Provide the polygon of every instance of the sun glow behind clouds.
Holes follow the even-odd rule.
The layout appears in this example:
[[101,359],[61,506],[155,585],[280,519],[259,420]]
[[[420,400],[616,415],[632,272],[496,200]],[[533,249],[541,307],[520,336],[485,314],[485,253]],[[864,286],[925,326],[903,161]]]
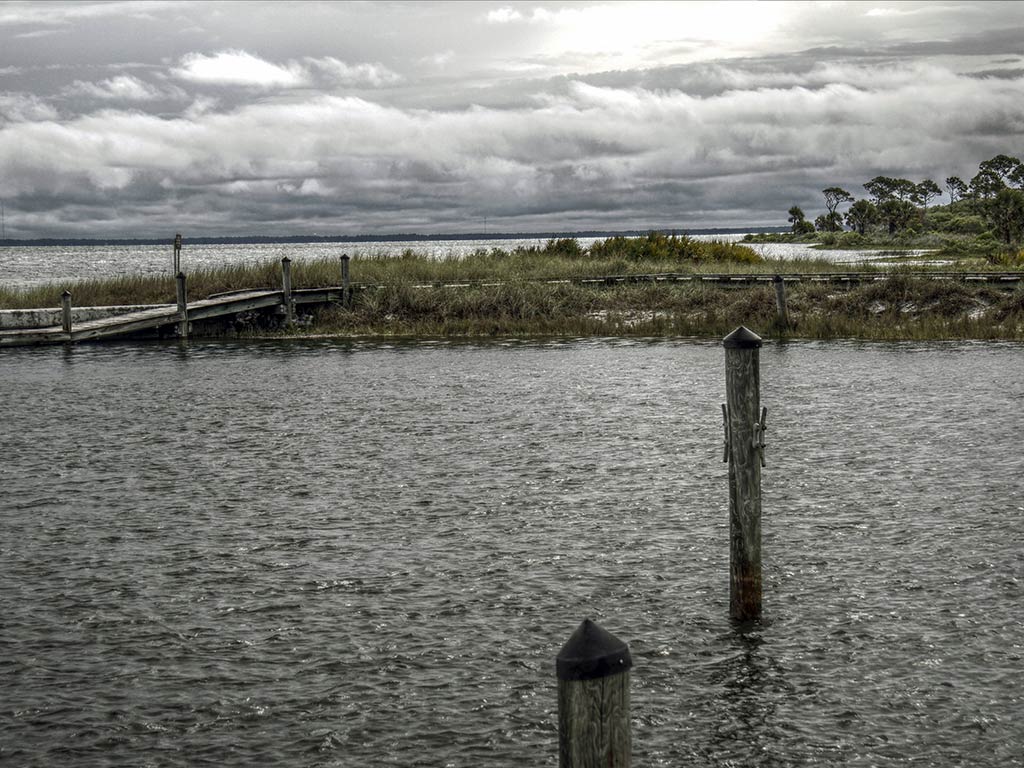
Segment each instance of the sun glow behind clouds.
[[615,58],[620,64],[641,62],[655,56],[670,56],[672,61],[691,60],[746,52],[747,45],[768,36],[791,17],[791,4],[755,2],[627,2],[524,10],[506,6],[491,10],[485,19],[491,24],[526,26],[538,31],[544,30],[547,43],[544,53],[549,56],[572,53],[594,56],[596,66]]

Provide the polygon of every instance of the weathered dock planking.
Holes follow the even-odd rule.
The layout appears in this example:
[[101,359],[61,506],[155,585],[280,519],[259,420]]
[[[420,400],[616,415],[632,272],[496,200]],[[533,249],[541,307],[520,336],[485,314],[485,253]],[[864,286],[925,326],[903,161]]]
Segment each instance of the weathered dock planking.
[[[39,328],[6,330],[0,331],[0,347],[66,343],[117,338],[142,331],[183,324],[265,308],[284,306],[286,293],[282,290],[257,290],[222,295],[188,303],[184,312],[176,305],[161,305],[112,317],[81,322],[71,327],[70,332],[62,325]],[[291,291],[291,301],[296,304],[308,304],[338,302],[342,300],[342,288],[324,288],[320,289],[303,289]]]
[[[528,281],[543,284],[569,284],[599,286],[606,285],[652,283],[674,283],[711,284],[723,286],[775,285],[777,276],[783,283],[822,283],[846,285],[885,281],[893,277],[893,273],[877,272],[831,272],[827,273],[785,273],[778,275],[767,273],[654,273],[601,276],[579,278],[537,279]],[[913,278],[976,283],[987,283],[1012,288],[1024,281],[1024,272],[935,272],[911,272]],[[426,283],[413,286],[420,288],[497,287],[501,282],[481,280],[467,280],[454,283]],[[361,289],[372,289],[380,286],[362,284]]]

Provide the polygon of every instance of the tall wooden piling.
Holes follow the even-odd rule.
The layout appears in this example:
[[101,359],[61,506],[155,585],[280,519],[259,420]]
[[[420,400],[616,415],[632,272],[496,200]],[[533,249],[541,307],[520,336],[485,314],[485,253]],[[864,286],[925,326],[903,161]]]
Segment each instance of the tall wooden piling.
[[776,300],[777,318],[776,316],[777,324],[781,330],[787,329],[789,325],[788,310],[787,305],[785,284],[781,275],[776,274],[773,278]]
[[726,454],[729,465],[730,531],[730,615],[736,621],[748,621],[760,619],[762,610],[761,527],[761,471],[763,456],[766,409],[761,409],[759,389],[759,351],[763,339],[742,325],[724,338],[727,400],[725,409],[727,444]]
[[180,316],[178,327],[178,333],[181,338],[188,338],[189,326],[187,307],[187,294],[186,277],[184,273],[179,271],[176,276],[177,305]]
[[629,768],[631,761],[631,739],[629,687],[632,662],[628,645],[587,618],[582,622],[557,655],[556,666],[558,682],[559,736],[559,768]]
[[348,307],[351,305],[351,293],[349,269],[350,257],[346,254],[342,254],[341,259],[342,291],[342,300],[343,306]]
[[179,233],[174,236],[173,255],[173,274],[177,275],[181,271],[180,258],[182,243],[182,235]]
[[61,297],[62,319],[62,328],[64,332],[70,334],[72,329],[71,301],[72,295],[69,290],[64,290]]
[[290,325],[294,323],[295,319],[294,303],[292,293],[291,266],[291,261],[287,256],[281,259],[282,273],[282,284],[283,298],[287,324]]

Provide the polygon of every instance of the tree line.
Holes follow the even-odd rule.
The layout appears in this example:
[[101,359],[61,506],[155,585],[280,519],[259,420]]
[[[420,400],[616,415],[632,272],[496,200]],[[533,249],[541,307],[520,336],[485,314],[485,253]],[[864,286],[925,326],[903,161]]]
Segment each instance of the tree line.
[[[862,235],[878,230],[894,236],[914,224],[923,224],[929,202],[943,194],[942,190],[931,178],[916,183],[908,179],[877,176],[863,185],[868,194],[867,198],[857,199],[843,188],[835,186],[822,189],[826,210],[811,223],[799,206],[790,207],[788,220],[794,233],[841,232],[846,227]],[[950,199],[950,208],[959,207],[984,218],[999,237],[1008,244],[1020,239],[1024,231],[1024,164],[1016,157],[1000,154],[979,164],[979,172],[967,183],[955,175],[945,179],[945,187]],[[839,206],[850,203],[845,213],[839,213]]]

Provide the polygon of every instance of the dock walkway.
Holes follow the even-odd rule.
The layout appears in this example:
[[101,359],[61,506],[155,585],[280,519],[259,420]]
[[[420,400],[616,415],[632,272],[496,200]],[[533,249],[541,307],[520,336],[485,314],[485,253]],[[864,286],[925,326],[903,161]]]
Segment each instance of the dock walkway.
[[[106,318],[86,321],[74,325],[69,333],[60,325],[39,328],[0,330],[0,347],[64,343],[115,338],[142,331],[261,309],[284,306],[285,299],[283,290],[258,290],[228,294],[190,302],[183,314],[176,305],[163,305]],[[324,303],[341,300],[342,293],[340,288],[293,290],[291,299],[295,304]]]

